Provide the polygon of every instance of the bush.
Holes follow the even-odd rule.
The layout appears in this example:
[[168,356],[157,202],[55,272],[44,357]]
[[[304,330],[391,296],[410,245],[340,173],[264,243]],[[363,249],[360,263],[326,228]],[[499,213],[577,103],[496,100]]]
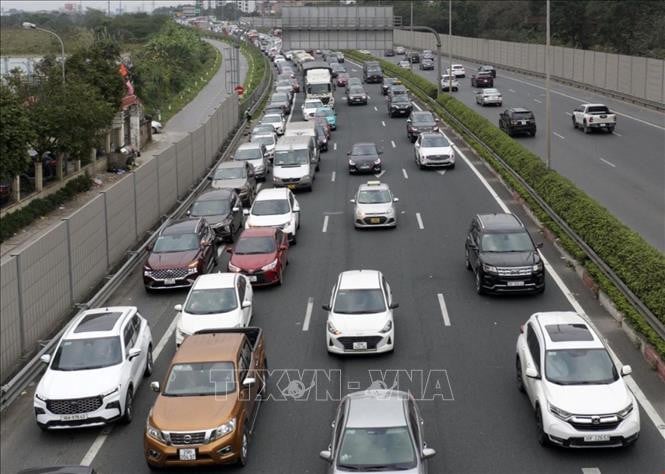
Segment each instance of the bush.
[[53,194],[43,198],[38,198],[30,202],[27,206],[6,215],[0,219],[0,242],[3,242],[11,237],[21,229],[31,224],[32,222],[54,210],[80,193],[87,191],[91,188],[92,180],[87,174],[84,174],[70,181],[62,188]]

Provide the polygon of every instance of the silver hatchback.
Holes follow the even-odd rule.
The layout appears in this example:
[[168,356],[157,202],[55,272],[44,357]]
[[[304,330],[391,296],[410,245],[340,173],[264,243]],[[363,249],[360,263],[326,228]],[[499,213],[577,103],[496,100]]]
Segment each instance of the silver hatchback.
[[351,472],[366,473],[373,472],[412,474],[424,474],[428,473],[427,460],[437,454],[434,449],[428,448],[423,438],[423,420],[413,397],[406,392],[380,389],[357,392],[348,395],[342,399],[332,424],[332,439],[328,449],[320,452],[320,456],[329,463],[327,474],[339,474]]

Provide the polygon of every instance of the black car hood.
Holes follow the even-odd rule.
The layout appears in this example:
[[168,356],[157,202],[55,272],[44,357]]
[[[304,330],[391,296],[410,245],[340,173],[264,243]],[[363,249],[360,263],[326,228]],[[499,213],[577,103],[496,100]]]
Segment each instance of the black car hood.
[[537,251],[533,250],[534,251],[518,252],[481,252],[480,257],[485,264],[502,267],[515,267],[533,265],[540,262],[540,257]]
[[351,158],[350,159],[357,163],[374,162],[380,157],[377,155],[353,155],[349,157]]
[[219,215],[206,215],[205,218],[210,225],[214,225],[225,221],[229,219],[230,219],[231,215],[230,212],[229,214]]

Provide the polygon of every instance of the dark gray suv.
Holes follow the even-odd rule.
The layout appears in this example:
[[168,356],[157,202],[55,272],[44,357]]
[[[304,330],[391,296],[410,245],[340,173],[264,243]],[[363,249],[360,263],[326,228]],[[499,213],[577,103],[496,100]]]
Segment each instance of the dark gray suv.
[[243,206],[249,207],[257,193],[257,185],[253,168],[248,162],[238,161],[230,161],[221,163],[210,178],[212,182],[211,184],[214,189],[234,189],[242,201]]

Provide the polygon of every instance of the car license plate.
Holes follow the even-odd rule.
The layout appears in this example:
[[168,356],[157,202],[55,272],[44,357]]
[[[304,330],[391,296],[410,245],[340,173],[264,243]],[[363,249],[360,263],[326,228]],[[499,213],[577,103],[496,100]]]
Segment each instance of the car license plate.
[[606,124],[602,123],[604,124],[600,124],[601,127],[606,127]]
[[64,421],[83,420],[87,419],[87,414],[74,414],[70,415],[65,415],[61,416],[61,420]]
[[295,184],[289,184],[286,186],[290,189],[295,189],[296,185],[295,187]]
[[192,460],[196,460],[196,449],[192,448],[189,448],[185,449],[180,449],[178,450],[179,454],[179,459],[185,461]]
[[525,285],[524,281],[509,281],[508,280],[507,285],[513,287],[523,286]]
[[246,278],[248,278],[250,282],[256,282],[257,280],[257,276],[255,275],[250,275]]
[[610,439],[610,435],[606,434],[593,434],[595,435],[590,435],[584,436],[584,441],[587,442],[600,442],[609,441]]
[[354,342],[353,345],[353,349],[356,350],[366,350],[367,348],[367,342]]
[[375,217],[373,218],[371,218],[370,221],[372,224],[376,224],[380,223],[380,219]]
[[176,281],[175,282],[175,278],[167,278],[164,280],[164,284],[167,285],[175,285]]

